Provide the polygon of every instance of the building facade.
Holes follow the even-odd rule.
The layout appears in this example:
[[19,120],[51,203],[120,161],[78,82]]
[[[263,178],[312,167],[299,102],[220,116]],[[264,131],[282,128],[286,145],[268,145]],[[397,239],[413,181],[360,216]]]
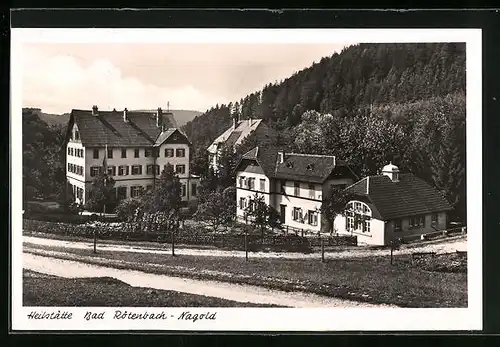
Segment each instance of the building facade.
[[261,196],[267,204],[275,209],[279,213],[283,226],[293,229],[318,232],[330,229],[327,220],[321,213],[321,206],[332,185],[342,188],[352,184],[355,176],[347,166],[332,156],[325,156],[290,153],[278,150],[261,147],[256,147],[244,155],[236,167],[236,190],[237,200],[236,215],[241,222],[248,219],[247,212],[256,196]]
[[401,174],[396,166],[391,163],[383,168],[381,175],[367,177],[346,188],[353,196],[353,200],[348,203],[345,216],[337,216],[334,223],[335,233],[357,235],[358,242],[375,245],[387,245],[392,240],[408,236],[420,235],[447,229],[447,214],[452,208],[440,192],[422,180],[409,173]]
[[139,196],[144,190],[152,188],[159,178],[168,163],[172,165],[179,178],[181,185],[181,199],[186,202],[197,199],[197,187],[199,183],[199,177],[190,174],[189,157],[191,144],[185,135],[176,128],[169,128],[168,118],[164,117],[160,107],[156,114],[140,112],[130,112],[126,109],[121,112],[115,111],[99,111],[95,105],[91,111],[85,110],[72,110],[70,117],[66,139],[66,162],[67,180],[77,203],[85,204],[89,197],[89,189],[95,177],[107,167],[108,173],[115,180],[115,193],[118,200]]
[[212,142],[213,143],[207,148],[209,165],[215,172],[219,172],[219,161],[222,149],[225,147],[235,149],[235,147],[241,144],[248,136],[252,135],[256,136],[257,143],[264,143],[270,141],[276,137],[276,132],[262,121],[261,119],[251,119],[241,120],[237,117],[233,117],[233,125]]

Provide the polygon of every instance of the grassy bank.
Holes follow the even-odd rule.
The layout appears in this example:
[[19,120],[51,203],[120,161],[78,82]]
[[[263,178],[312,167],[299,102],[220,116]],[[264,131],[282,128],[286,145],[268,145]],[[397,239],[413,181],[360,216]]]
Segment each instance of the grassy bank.
[[171,291],[161,290],[147,288],[133,287],[116,279],[104,277],[96,278],[84,278],[70,279],[42,274],[24,269],[23,274],[23,306],[83,306],[106,307],[112,306],[117,307],[270,307],[272,306],[238,302],[217,298]]
[[25,251],[40,254],[37,250],[65,252],[55,256],[65,259],[78,260],[93,264],[199,279],[206,279],[263,286],[268,288],[289,291],[301,291],[345,299],[355,300],[373,303],[398,305],[404,307],[467,307],[467,274],[429,271],[410,264],[410,256],[400,255],[395,257],[395,265],[390,265],[390,257],[372,257],[353,259],[328,259],[324,264],[317,260],[270,259],[250,258],[247,263],[244,258],[179,256],[122,252],[99,251],[95,256],[90,250],[67,249],[59,247],[41,246],[25,246]]

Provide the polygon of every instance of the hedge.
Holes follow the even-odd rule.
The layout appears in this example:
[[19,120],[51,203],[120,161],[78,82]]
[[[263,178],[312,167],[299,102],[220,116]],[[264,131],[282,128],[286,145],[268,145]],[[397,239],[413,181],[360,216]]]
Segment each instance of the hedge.
[[[39,232],[60,235],[93,238],[96,231],[99,239],[110,240],[152,241],[170,243],[172,235],[168,232],[163,233],[153,232],[135,232],[133,228],[127,227],[128,223],[105,223],[97,221],[79,224],[58,223],[34,220],[23,219],[23,230],[29,232]],[[190,245],[212,245],[221,248],[244,250],[245,246],[245,234],[215,234],[202,228],[184,227],[175,234],[175,243]],[[265,236],[263,240],[259,235],[247,235],[248,247],[250,251],[264,250],[283,251],[294,251],[307,252],[311,251],[311,247],[321,245],[321,240],[317,238],[311,238],[294,235],[273,235]],[[324,246],[340,246],[357,245],[357,240],[355,236],[335,236],[323,238]]]

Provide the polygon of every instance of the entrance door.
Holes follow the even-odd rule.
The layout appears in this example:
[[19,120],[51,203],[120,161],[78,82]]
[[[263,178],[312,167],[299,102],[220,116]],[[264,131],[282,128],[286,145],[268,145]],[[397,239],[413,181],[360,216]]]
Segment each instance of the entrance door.
[[286,205],[281,204],[280,207],[280,220],[283,225],[285,222],[286,206]]

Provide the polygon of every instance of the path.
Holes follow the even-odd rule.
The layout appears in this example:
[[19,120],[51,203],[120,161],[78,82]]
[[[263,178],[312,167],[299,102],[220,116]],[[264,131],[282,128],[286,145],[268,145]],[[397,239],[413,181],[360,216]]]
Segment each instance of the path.
[[23,267],[30,270],[56,276],[70,278],[95,277],[112,277],[136,287],[144,287],[162,290],[170,290],[187,293],[221,298],[241,302],[248,302],[266,304],[271,304],[289,307],[305,307],[309,308],[316,307],[390,307],[333,298],[307,293],[278,291],[256,286],[226,283],[214,281],[205,281],[181,278],[164,275],[153,274],[137,271],[116,269],[102,266],[92,265],[74,261],[64,260],[24,253],[23,258]]
[[[455,239],[445,243],[438,243],[423,245],[421,247],[403,248],[395,252],[397,254],[409,254],[413,252],[423,252],[452,253],[456,251],[465,251],[467,248],[467,239]],[[29,236],[23,236],[23,242],[34,246],[38,245],[45,246],[61,247],[69,249],[93,249],[93,242],[68,241]],[[367,249],[360,247],[360,249],[353,249],[342,251],[329,251],[325,252],[325,257],[332,259],[353,258],[357,258],[377,256],[388,256],[388,250],[379,250]],[[229,257],[245,257],[245,252],[241,251],[236,251],[213,249],[209,250],[203,249],[182,248],[176,247],[175,253],[179,255],[206,256]],[[125,245],[98,243],[97,247],[102,250],[113,251],[139,253],[166,254],[171,254],[170,247],[161,249],[157,248],[148,248],[131,245]],[[250,252],[249,256],[253,258],[272,258],[295,259],[316,259],[322,255],[318,252],[309,254],[285,252]]]

